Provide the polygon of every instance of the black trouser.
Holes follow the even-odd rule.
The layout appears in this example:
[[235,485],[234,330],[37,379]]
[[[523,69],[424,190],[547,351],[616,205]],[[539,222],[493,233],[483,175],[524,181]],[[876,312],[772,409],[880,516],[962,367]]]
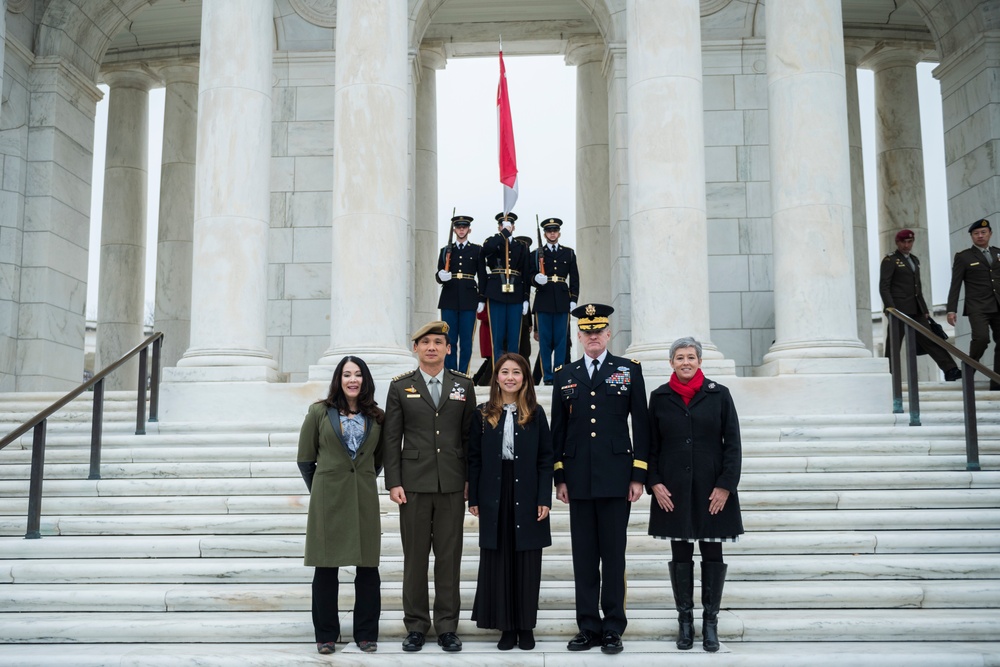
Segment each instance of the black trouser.
[[[672,560],[676,563],[693,563],[693,558],[694,542],[671,540],[670,544],[672,553]],[[699,550],[702,558],[702,562],[712,562],[723,563],[723,557],[722,542],[713,542],[699,541]]]
[[994,313],[972,313],[968,315],[971,332],[971,340],[969,350],[969,356],[978,361],[982,358],[990,343],[990,333],[992,329],[993,340],[997,343],[994,351],[993,370],[1000,373],[1000,312]]
[[[312,616],[317,643],[335,642],[339,639],[341,630],[339,618],[338,596],[339,592],[339,568],[316,567],[312,587]],[[356,567],[355,587],[354,627],[353,638],[356,643],[365,640],[378,641],[379,621],[381,607],[380,584],[380,575],[377,567],[360,567]]]
[[[955,361],[945,349],[929,341],[924,341],[922,336],[916,333],[915,338],[917,342],[917,352],[924,350],[935,362],[942,371],[947,371],[957,368]],[[889,326],[898,326],[900,330],[899,335],[899,342],[900,348],[905,337],[905,329],[903,325],[889,317]],[[891,330],[886,335],[885,356],[889,358],[891,363]],[[913,314],[908,314],[908,316],[923,324],[924,320],[923,315]],[[905,359],[900,359],[901,366],[905,367]]]
[[[576,615],[579,629],[600,635],[608,631],[623,633],[627,624],[625,604],[626,591],[625,564],[626,536],[631,505],[625,497],[570,500],[571,539],[576,601]],[[598,609],[604,612],[603,623]]]

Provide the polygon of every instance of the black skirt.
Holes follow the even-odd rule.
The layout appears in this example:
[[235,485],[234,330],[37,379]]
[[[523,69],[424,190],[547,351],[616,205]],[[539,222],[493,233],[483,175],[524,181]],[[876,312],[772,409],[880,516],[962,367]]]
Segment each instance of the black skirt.
[[504,631],[533,629],[536,625],[541,575],[542,550],[516,551],[514,505],[514,474],[512,461],[502,461],[501,495],[498,522],[498,549],[481,549],[477,589],[471,617],[478,627]]

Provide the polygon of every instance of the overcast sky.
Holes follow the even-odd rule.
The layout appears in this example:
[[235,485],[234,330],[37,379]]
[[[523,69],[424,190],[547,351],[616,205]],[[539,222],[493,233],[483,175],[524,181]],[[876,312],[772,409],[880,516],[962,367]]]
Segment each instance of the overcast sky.
[[[514,210],[522,219],[516,233],[534,235],[534,216],[562,218],[565,222],[563,242],[575,247],[575,68],[566,66],[562,57],[509,57],[505,58],[518,160],[520,197]],[[478,243],[495,230],[494,215],[502,209],[502,193],[498,174],[495,99],[499,70],[497,57],[481,59],[452,59],[437,75],[438,103],[438,196],[441,243],[446,242],[448,223],[454,206],[458,213],[473,216],[472,239]],[[918,65],[931,257],[922,264],[932,272],[933,303],[942,305],[947,297],[951,255],[949,243],[940,88],[931,74],[934,64]],[[881,255],[877,239],[877,201],[875,159],[873,76],[869,70],[858,70],[865,166],[870,268],[872,279],[872,307],[877,311],[881,304],[877,291],[878,265]],[[146,281],[147,309],[151,309],[155,290],[155,261],[162,132],[163,89],[150,92],[148,217]],[[90,253],[87,319],[96,319],[98,291],[98,263],[107,117],[107,88],[102,86],[106,96],[98,105],[96,122]]]

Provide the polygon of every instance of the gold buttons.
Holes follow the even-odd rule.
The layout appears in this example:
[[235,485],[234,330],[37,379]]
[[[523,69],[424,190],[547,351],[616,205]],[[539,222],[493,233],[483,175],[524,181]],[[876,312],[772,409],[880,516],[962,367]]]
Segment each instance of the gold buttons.
[[595,391],[591,391],[591,396],[596,396],[596,392]]
[[596,405],[592,404],[591,407],[592,410],[595,410],[596,409]]
[[592,432],[591,435],[592,437],[596,437],[596,432]]
[[591,423],[596,423],[596,418],[592,418],[591,421]]

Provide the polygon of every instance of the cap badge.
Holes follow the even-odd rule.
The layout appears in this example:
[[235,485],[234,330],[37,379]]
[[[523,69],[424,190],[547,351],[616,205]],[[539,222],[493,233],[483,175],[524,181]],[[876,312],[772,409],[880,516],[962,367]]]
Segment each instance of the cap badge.
[[593,304],[588,304],[586,307],[585,312],[588,317],[593,317],[596,313],[596,309]]

